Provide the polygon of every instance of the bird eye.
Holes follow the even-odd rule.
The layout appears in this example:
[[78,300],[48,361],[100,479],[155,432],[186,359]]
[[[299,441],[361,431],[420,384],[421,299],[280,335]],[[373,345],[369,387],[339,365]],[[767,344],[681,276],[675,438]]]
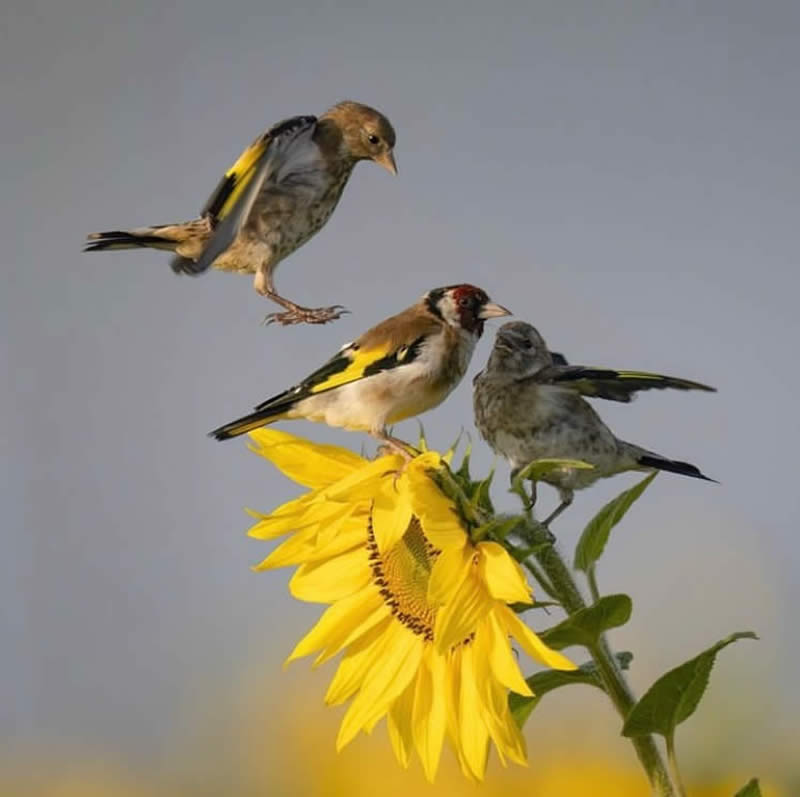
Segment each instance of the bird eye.
[[374,134],[370,134],[368,137],[368,141],[372,144],[374,145],[378,144],[380,140],[378,136]]
[[529,340],[525,340],[523,345],[525,349],[530,349],[533,347],[533,343]]
[[467,297],[461,297],[458,301],[459,306],[464,308],[469,306],[470,304],[470,299]]

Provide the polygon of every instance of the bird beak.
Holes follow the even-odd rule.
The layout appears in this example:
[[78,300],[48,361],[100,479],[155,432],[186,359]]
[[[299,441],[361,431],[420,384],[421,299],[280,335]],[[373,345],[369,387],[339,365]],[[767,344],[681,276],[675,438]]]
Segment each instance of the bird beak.
[[482,308],[478,315],[479,318],[483,320],[511,315],[511,311],[493,302],[487,302]]
[[388,171],[393,175],[397,175],[397,168],[393,152],[390,150],[387,151],[376,157],[373,160]]

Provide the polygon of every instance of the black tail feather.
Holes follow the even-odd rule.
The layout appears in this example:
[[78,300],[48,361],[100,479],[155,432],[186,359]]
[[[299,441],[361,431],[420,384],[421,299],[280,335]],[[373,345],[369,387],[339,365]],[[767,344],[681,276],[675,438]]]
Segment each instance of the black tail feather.
[[83,251],[87,252],[108,250],[106,249],[139,247],[144,248],[165,243],[168,239],[155,235],[138,235],[125,231],[117,230],[93,234],[89,239]]
[[231,439],[264,426],[285,417],[284,413],[290,409],[294,402],[286,402],[265,408],[258,409],[254,412],[223,425],[210,432],[209,436],[219,441]]
[[716,483],[716,480],[706,476],[695,466],[687,462],[672,460],[654,455],[642,455],[637,460],[640,465],[658,470],[666,471],[704,480],[711,481]]

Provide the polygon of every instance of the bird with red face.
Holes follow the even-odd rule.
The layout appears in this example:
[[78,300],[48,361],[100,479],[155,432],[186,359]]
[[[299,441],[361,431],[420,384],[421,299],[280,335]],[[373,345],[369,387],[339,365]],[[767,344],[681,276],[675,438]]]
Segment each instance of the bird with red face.
[[482,289],[466,284],[434,288],[412,306],[373,327],[351,343],[346,344],[326,363],[298,384],[258,405],[252,413],[222,426],[209,434],[217,439],[225,440],[283,419],[303,419],[366,432],[404,455],[408,452],[405,444],[388,434],[386,426],[422,413],[439,405],[463,378],[487,319],[509,315],[509,310],[492,302]]

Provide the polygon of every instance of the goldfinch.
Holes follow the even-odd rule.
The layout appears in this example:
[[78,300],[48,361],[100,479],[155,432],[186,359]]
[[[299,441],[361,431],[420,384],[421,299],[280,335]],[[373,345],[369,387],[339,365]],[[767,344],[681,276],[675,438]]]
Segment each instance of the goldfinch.
[[254,412],[212,431],[210,435],[219,440],[228,439],[282,419],[303,419],[366,432],[397,450],[405,452],[404,444],[387,434],[386,426],[426,411],[440,404],[460,382],[468,366],[476,343],[482,333],[486,319],[509,315],[509,311],[491,301],[484,291],[471,285],[463,284],[432,289],[414,305],[374,326],[353,342],[346,345],[324,365],[298,384],[258,405]]
[[277,265],[319,231],[331,216],[357,161],[372,160],[395,175],[397,171],[393,153],[396,137],[390,121],[377,110],[349,100],[333,106],[321,116],[295,116],[268,129],[247,148],[223,177],[196,220],[180,223],[89,234],[85,251],[137,248],[165,249],[178,253],[171,263],[174,273],[198,275],[210,268],[253,274],[255,291],[284,307],[286,312],[271,314],[264,321],[284,324],[323,323],[338,318],[344,309],[340,305],[324,308],[305,308],[281,296],[276,292],[273,277]]
[[[510,322],[499,329],[486,369],[475,377],[473,394],[475,423],[481,435],[493,449],[510,463],[513,476],[534,460],[549,458],[580,460],[592,465],[592,469],[562,468],[550,472],[540,479],[558,488],[561,502],[545,522],[546,526],[571,504],[575,490],[587,487],[599,479],[630,470],[662,470],[711,481],[695,465],[670,459],[617,438],[583,396],[630,403],[638,390],[668,389],[714,391],[712,387],[692,381],[638,371],[622,371],[567,365],[562,355],[560,364],[556,364],[542,337],[535,328],[525,322]],[[532,482],[532,503],[536,497],[536,483]]]

